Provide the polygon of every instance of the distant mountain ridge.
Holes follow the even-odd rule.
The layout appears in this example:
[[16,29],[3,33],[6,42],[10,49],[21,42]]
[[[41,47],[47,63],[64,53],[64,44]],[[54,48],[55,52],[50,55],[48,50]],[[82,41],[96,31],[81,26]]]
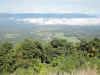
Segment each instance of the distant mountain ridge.
[[27,13],[28,14],[23,13],[19,14],[21,13],[17,14],[11,14],[7,13],[9,14],[5,13],[0,13],[0,17],[9,17],[22,18],[96,18],[98,16],[96,15],[85,14],[79,13],[66,13],[68,14],[59,13],[55,14],[57,13],[32,13],[34,14],[30,13],[29,14]]

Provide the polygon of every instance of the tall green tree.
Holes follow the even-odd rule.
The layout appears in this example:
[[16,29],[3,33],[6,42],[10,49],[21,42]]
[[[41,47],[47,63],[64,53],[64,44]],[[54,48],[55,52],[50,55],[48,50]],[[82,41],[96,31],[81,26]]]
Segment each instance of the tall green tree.
[[8,42],[6,42],[0,45],[0,72],[13,72],[15,69],[15,55],[13,54],[15,54],[13,50],[13,44]]

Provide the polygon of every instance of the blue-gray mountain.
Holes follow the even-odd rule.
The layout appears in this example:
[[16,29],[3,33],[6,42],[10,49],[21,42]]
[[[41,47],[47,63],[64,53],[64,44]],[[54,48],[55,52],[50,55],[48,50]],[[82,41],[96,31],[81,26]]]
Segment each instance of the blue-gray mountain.
[[0,15],[0,19],[2,16],[3,18],[6,17],[10,17],[23,18],[42,18],[40,17],[45,18],[91,18],[98,17],[98,15],[92,14],[86,14],[76,13],[62,14],[55,14],[51,13],[53,14],[49,13],[51,14],[47,13],[48,14],[42,13],[43,14],[40,13],[36,14],[38,13],[30,14],[31,13],[27,14],[11,14],[7,13],[9,14],[5,13],[1,13]]

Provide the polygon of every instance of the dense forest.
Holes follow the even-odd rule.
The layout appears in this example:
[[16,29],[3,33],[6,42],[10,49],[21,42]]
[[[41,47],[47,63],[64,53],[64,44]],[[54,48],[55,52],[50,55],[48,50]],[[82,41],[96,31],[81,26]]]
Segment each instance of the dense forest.
[[[28,38],[19,43],[13,44],[9,42],[6,42],[0,43],[0,75],[68,75],[65,73],[68,73],[70,75],[74,75],[76,71],[81,71],[79,70],[85,69],[85,70],[89,68],[91,69],[95,69],[95,72],[99,74],[100,70],[100,39],[98,38],[96,38],[88,40],[81,40],[77,42],[68,41],[68,40],[60,38],[54,38],[53,40],[46,42],[42,42],[38,40],[32,40]],[[82,75],[87,75],[85,74],[84,74]],[[76,75],[78,75],[77,73]]]

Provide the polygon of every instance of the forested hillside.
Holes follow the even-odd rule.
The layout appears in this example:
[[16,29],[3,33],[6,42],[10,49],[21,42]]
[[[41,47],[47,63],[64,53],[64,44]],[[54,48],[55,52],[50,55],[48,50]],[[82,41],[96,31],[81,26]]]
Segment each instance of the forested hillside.
[[[99,38],[95,38],[90,40],[81,40],[77,42],[73,42],[65,39],[58,38],[54,38],[54,39],[48,42],[42,42],[38,40],[36,40],[26,39],[19,43],[13,44],[9,42],[0,43],[0,75],[75,75],[82,75],[84,73],[83,75],[90,75],[90,74],[87,74],[87,73],[89,69],[91,74],[92,73],[91,75],[95,75],[97,74],[100,75],[99,73],[100,71],[100,40]],[[80,74],[79,73],[80,71],[82,73]],[[82,71],[83,69],[83,72]]]

